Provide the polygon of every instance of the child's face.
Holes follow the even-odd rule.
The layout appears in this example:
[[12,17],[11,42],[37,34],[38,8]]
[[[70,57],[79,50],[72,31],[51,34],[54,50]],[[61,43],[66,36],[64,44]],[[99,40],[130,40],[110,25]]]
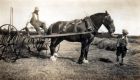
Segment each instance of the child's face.
[[38,10],[34,10],[36,11],[34,12],[38,14],[39,11]]
[[127,34],[123,32],[122,33],[125,37]]

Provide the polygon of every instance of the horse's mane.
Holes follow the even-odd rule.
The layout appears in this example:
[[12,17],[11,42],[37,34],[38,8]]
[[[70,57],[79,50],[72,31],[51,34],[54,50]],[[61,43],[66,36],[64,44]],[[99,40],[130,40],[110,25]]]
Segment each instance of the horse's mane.
[[92,18],[99,16],[106,16],[108,14],[104,13],[96,13],[90,16]]

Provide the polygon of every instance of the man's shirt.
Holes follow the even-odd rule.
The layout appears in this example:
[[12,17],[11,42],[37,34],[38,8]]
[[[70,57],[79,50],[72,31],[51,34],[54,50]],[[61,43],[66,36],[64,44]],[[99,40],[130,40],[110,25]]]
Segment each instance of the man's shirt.
[[33,12],[32,15],[30,22],[31,23],[35,23],[33,22],[39,21],[39,15]]

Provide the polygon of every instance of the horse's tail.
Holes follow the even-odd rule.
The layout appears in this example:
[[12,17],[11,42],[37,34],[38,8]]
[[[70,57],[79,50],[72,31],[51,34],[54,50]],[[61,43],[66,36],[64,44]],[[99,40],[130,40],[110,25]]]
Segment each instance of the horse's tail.
[[52,29],[54,24],[51,24],[48,29],[47,31],[47,35],[53,34],[52,33]]

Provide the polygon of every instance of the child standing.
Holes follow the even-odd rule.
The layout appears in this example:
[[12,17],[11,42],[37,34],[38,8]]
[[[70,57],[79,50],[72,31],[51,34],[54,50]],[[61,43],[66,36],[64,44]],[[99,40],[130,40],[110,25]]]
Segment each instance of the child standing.
[[125,29],[123,29],[122,32],[122,34],[118,36],[117,45],[116,44],[117,48],[116,55],[117,56],[116,60],[118,63],[119,59],[119,56],[121,56],[121,60],[120,65],[123,65],[123,60],[126,55],[128,48],[128,37],[127,39],[128,31]]

